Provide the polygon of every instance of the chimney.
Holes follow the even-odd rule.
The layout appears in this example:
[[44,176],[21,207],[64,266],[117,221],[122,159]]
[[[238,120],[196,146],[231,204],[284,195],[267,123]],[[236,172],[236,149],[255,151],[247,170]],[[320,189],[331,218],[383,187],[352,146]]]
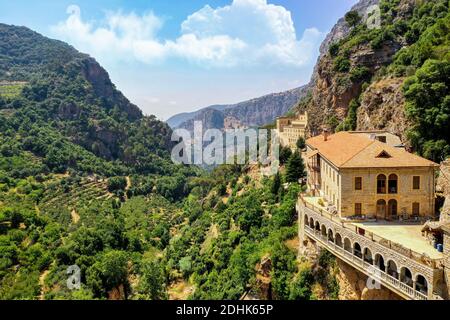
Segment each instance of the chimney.
[[323,131],[323,135],[324,141],[328,141],[329,134],[329,130],[328,129],[324,129]]

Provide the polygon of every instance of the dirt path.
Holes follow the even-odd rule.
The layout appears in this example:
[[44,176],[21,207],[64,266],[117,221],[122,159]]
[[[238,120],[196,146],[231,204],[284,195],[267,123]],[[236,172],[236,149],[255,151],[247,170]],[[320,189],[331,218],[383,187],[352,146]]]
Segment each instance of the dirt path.
[[71,212],[71,215],[73,224],[77,224],[79,222],[80,218],[80,217],[74,208]]
[[41,289],[40,290],[39,300],[44,300],[45,290],[45,280],[49,272],[49,270],[46,270],[40,275],[39,280],[39,284]]

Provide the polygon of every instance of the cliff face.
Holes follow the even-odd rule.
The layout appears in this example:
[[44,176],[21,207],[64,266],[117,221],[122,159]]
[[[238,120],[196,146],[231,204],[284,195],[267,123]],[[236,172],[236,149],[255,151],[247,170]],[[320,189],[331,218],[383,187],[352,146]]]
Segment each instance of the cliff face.
[[[352,81],[349,76],[335,71],[334,62],[329,56],[323,56],[318,63],[317,71],[314,77],[315,83],[312,93],[312,100],[310,105],[308,106],[311,116],[310,128],[316,128],[325,123],[333,116],[337,117],[339,120],[343,120],[347,114],[350,101],[361,95],[363,80]],[[349,55],[349,60],[351,64],[351,68],[366,68],[372,75],[382,67],[390,63],[395,52],[400,48],[399,44],[394,42],[384,46],[379,50],[373,50],[367,45],[362,45],[354,49]]]
[[246,101],[233,105],[229,105],[213,106],[202,109],[194,113],[177,115],[166,121],[172,128],[184,128],[189,130],[193,130],[193,125],[195,121],[201,121],[204,129],[216,128],[217,129],[224,129],[227,123],[232,123],[236,126],[248,127],[259,126],[271,123],[278,117],[283,115],[291,109],[301,98],[305,96],[309,89],[309,85],[284,92],[271,94],[258,98]]
[[406,117],[404,108],[405,104],[405,99],[402,88],[404,78],[394,78],[390,79],[385,79],[372,83],[362,95],[361,100],[361,105],[358,110],[357,119],[357,130],[375,130],[386,129],[399,136],[403,142],[407,140],[405,133],[409,126],[409,122]]
[[382,287],[371,289],[368,288],[368,277],[340,260],[337,259],[338,270],[339,270],[337,277],[339,288],[339,300],[401,300],[401,297],[400,297],[389,290]]
[[[320,55],[311,80],[311,98],[308,103],[297,105],[297,112],[309,111],[310,117],[309,129],[313,135],[318,134],[323,125],[335,127],[329,124],[333,121],[343,122],[348,115],[349,105],[352,100],[360,100],[361,107],[357,115],[357,125],[354,129],[389,129],[403,137],[408,126],[404,113],[404,97],[401,89],[403,78],[389,79],[379,75],[384,73],[384,69],[391,64],[396,54],[405,44],[405,40],[403,36],[381,37],[382,41],[375,46],[371,33],[376,34],[377,31],[367,29],[363,30],[362,26],[350,27],[343,17],[337,23],[321,45]],[[410,18],[415,4],[415,0],[401,0],[398,7],[393,23]],[[358,12],[363,22],[368,8],[374,5],[380,4],[380,0],[362,0],[351,9]],[[330,49],[334,46],[339,46],[338,52],[332,53]],[[339,59],[342,64],[348,64],[344,66],[339,65]]]

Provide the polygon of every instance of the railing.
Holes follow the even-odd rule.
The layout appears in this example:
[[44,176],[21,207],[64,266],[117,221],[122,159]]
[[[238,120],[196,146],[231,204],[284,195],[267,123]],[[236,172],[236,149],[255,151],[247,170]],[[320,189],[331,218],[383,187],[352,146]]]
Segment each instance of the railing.
[[[319,240],[335,253],[343,260],[359,267],[362,272],[371,277],[379,281],[389,288],[400,291],[410,298],[417,300],[428,300],[427,295],[418,291],[406,284],[377,268],[372,264],[369,263],[362,258],[356,257],[353,253],[346,250],[342,247],[331,241],[319,231],[312,228],[309,225],[305,224],[305,232],[314,239]],[[374,268],[375,268],[381,272],[373,272]],[[436,295],[436,299],[442,299],[442,298]]]
[[337,216],[332,214],[325,209],[321,208],[310,203],[306,201],[300,196],[300,200],[302,201],[304,206],[310,209],[324,217],[338,224],[342,227],[356,233],[360,236],[364,237],[370,240],[407,257],[415,261],[424,264],[426,261],[428,265],[433,268],[437,268],[441,261],[439,260],[432,260],[430,259],[422,253],[417,252],[408,248],[406,248],[400,244],[391,241],[366,230],[364,234],[359,234],[356,226],[345,222]]

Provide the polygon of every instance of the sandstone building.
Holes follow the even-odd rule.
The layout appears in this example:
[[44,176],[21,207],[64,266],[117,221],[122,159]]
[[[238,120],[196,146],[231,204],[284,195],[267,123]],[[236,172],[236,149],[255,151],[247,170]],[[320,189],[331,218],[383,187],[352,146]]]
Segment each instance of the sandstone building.
[[305,111],[305,113],[294,117],[281,117],[277,118],[276,123],[276,129],[279,135],[281,145],[293,148],[295,148],[298,140],[306,137],[306,130],[308,122],[308,115]]
[[307,140],[306,164],[308,176],[307,180],[308,192],[301,195],[297,207],[299,214],[299,229],[301,244],[311,243],[328,250],[334,255],[371,279],[375,279],[384,288],[406,299],[447,299],[450,262],[446,254],[450,251],[450,239],[447,227],[439,225],[434,230],[432,226],[437,217],[435,205],[435,192],[437,164],[405,151],[399,139],[389,133],[377,131],[378,132],[342,132],[331,135],[325,133]]

